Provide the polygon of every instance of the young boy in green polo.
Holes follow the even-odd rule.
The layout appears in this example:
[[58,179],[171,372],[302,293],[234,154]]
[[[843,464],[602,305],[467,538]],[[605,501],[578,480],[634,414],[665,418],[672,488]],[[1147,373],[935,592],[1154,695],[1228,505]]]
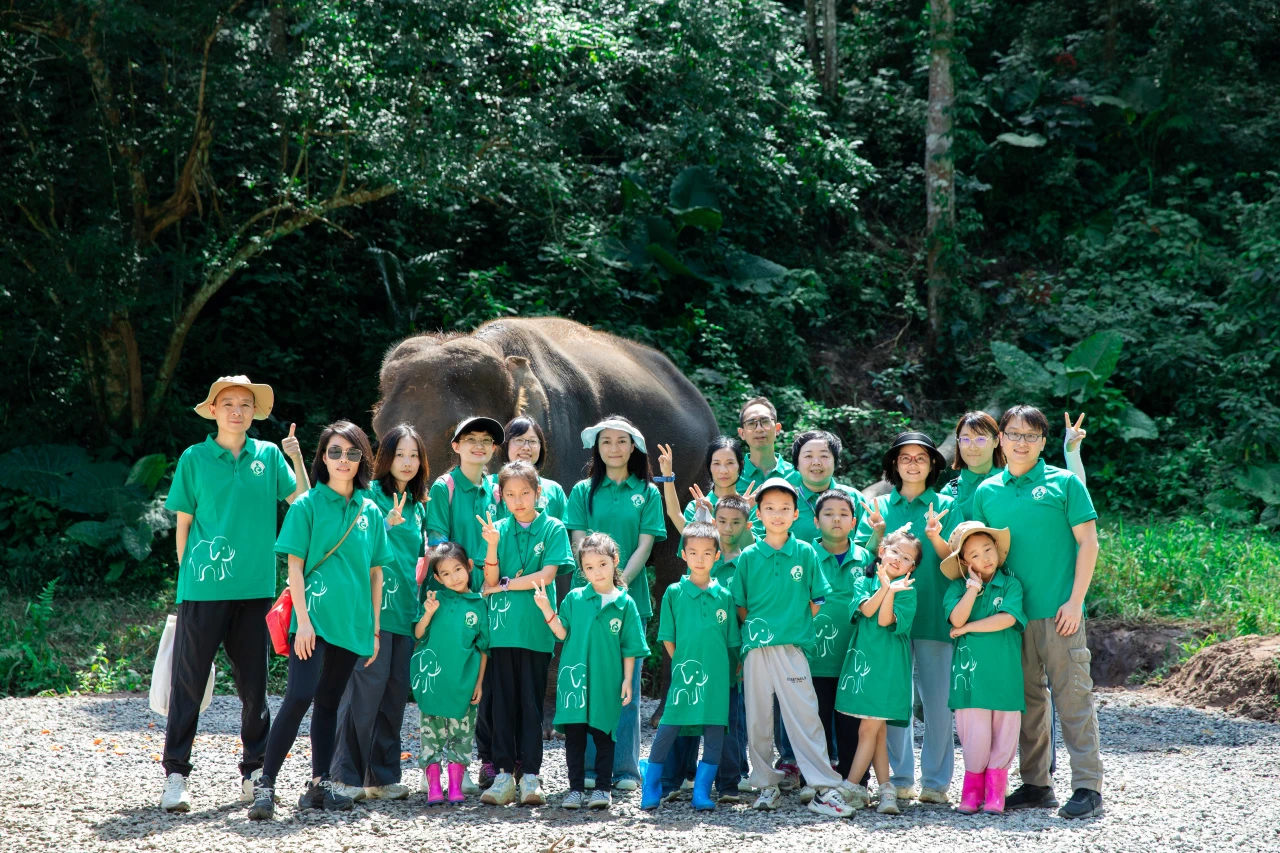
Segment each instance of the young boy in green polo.
[[268,641],[265,618],[276,592],[276,562],[274,550],[278,501],[292,502],[310,486],[293,425],[280,447],[246,436],[253,421],[268,418],[275,400],[271,388],[242,376],[219,377],[195,412],[217,424],[217,432],[181,455],[165,507],[177,514],[175,537],[179,565],[177,630],[174,639],[170,697],[163,761],[167,779],[160,805],[167,811],[186,812],[191,808],[186,779],[191,771],[190,754],[197,729],[200,703],[218,647],[226,649],[242,705],[241,801],[252,801],[252,780],[261,774],[271,716],[266,703]]
[[776,453],[776,443],[783,430],[775,407],[766,397],[759,397],[748,401],[740,412],[738,434],[749,449],[737,486],[738,494],[745,494],[753,486],[757,488],[768,479],[773,477],[786,478],[794,472],[794,467]]
[[802,773],[817,793],[807,806],[816,813],[845,818],[853,813],[837,789],[841,780],[832,769],[817,712],[817,701],[806,653],[815,645],[813,618],[830,589],[822,575],[812,545],[799,541],[789,532],[797,517],[797,489],[784,479],[772,477],[756,491],[758,516],[765,528],[765,536],[743,550],[731,586],[742,627],[746,717],[751,766],[751,783],[761,791],[754,808],[772,810],[780,806],[779,773],[772,767],[773,727],[773,701],[776,697]]
[[[451,442],[452,451],[458,456],[458,464],[445,474],[435,480],[429,491],[427,513],[428,546],[432,548],[446,541],[458,542],[470,554],[484,555],[486,547],[478,520],[488,515],[497,516],[496,498],[498,494],[497,477],[484,473],[497,448],[505,439],[502,425],[492,418],[475,416],[463,419],[456,427]],[[479,591],[483,585],[483,569],[477,566],[472,573],[472,591]],[[430,578],[420,594],[424,595],[427,588],[438,589],[438,580]]]

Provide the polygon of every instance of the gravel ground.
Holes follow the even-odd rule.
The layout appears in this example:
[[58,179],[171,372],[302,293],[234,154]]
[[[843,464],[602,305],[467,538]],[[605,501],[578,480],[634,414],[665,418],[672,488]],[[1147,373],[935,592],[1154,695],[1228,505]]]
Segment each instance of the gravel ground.
[[[864,851],[951,850],[1120,851],[1138,853],[1204,850],[1280,851],[1280,727],[1173,704],[1145,693],[1118,691],[1098,694],[1107,780],[1105,817],[1078,823],[1064,821],[1051,811],[1019,812],[1000,817],[958,815],[946,807],[911,805],[897,818],[865,812],[845,821],[814,816],[790,796],[778,813],[756,813],[743,804],[696,817],[687,802],[647,814],[638,810],[639,793],[623,794],[611,813],[568,813],[555,806],[566,787],[562,742],[549,743],[543,782],[554,804],[539,809],[466,806],[427,808],[420,793],[405,801],[360,804],[349,814],[295,813],[293,806],[307,773],[307,741],[303,738],[282,771],[282,804],[271,824],[251,824],[236,803],[239,705],[235,697],[218,697],[203,717],[194,752],[193,811],[184,816],[159,811],[163,720],[150,712],[145,696],[0,700],[0,797],[10,805],[0,810],[0,851],[227,851],[480,851],[747,850]],[[1069,797],[1066,753],[1061,753],[1058,796]],[[415,731],[406,724],[405,744],[416,752]],[[412,759],[405,761],[407,780],[420,778]],[[951,795],[959,797],[959,771]]]

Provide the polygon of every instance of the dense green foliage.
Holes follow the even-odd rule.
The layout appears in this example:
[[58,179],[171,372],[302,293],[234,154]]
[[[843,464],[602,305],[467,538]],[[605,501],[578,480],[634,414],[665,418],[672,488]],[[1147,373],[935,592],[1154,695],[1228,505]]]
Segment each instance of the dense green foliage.
[[[277,387],[277,410],[258,435],[277,440],[295,420],[304,443],[335,416],[367,422],[382,353],[402,336],[514,314],[560,313],[650,343],[666,352],[702,387],[725,426],[744,395],[761,390],[779,401],[787,426],[836,425],[849,446],[843,469],[855,483],[870,481],[883,439],[908,420],[939,435],[964,408],[1022,399],[1087,414],[1089,486],[1103,509],[1132,516],[1206,510],[1221,522],[1280,525],[1280,11],[1271,0],[1123,0],[1116,2],[965,0],[957,8],[955,142],[958,212],[953,281],[942,297],[942,334],[929,335],[923,304],[924,142],[928,19],[922,0],[839,5],[839,97],[826,101],[805,54],[800,0],[218,0],[37,0],[0,11],[0,154],[10,169],[0,199],[0,432],[7,447],[52,443],[90,448],[89,465],[111,465],[112,487],[151,453],[173,458],[207,429],[189,410],[216,375],[243,372]],[[33,595],[53,576],[66,588],[152,588],[172,573],[167,540],[140,563],[147,493],[88,509],[0,481],[0,554],[9,588]],[[996,355],[1017,352],[1041,371],[1066,377],[1086,339],[1117,355],[1081,387],[1011,379]]]

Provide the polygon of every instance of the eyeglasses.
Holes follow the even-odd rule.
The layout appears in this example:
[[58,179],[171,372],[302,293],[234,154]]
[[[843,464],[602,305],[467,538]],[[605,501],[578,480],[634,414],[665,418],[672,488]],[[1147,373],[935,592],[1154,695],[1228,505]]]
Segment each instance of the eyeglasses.
[[930,457],[927,455],[912,456],[904,455],[900,455],[897,460],[899,464],[908,465],[908,464],[925,465],[930,462]]
[[916,565],[916,559],[899,550],[892,548],[885,549],[885,557],[906,563],[912,565]]
[[1025,443],[1029,444],[1033,444],[1039,441],[1044,435],[1037,433],[1027,433],[1005,432],[1002,434],[1013,444]]
[[962,437],[958,439],[958,444],[962,447],[966,448],[970,447],[985,448],[991,439],[986,436],[981,436],[977,437]]
[[757,417],[742,422],[742,427],[749,430],[772,427],[776,422],[770,417]]
[[512,447],[521,448],[532,448],[540,446],[540,441],[536,438],[515,438],[517,439],[512,439],[510,443]]
[[362,452],[360,448],[356,447],[349,447],[344,450],[336,445],[330,445],[327,449],[325,454],[328,459],[338,461],[345,457],[348,462],[357,463],[362,459]]
[[492,448],[496,445],[492,438],[487,437],[482,439],[468,438],[462,439],[459,443],[467,447],[479,447],[487,450]]

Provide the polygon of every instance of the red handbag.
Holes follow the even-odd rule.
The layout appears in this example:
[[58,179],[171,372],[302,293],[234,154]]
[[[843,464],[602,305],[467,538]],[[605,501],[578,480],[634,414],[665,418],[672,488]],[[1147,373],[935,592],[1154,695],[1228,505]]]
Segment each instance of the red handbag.
[[[279,655],[288,656],[289,652],[288,634],[292,619],[293,605],[291,590],[287,586],[269,610],[265,618],[273,649]],[[356,517],[336,545],[331,549],[312,568],[312,572],[332,555],[345,540],[355,525],[360,516],[358,512]]]

